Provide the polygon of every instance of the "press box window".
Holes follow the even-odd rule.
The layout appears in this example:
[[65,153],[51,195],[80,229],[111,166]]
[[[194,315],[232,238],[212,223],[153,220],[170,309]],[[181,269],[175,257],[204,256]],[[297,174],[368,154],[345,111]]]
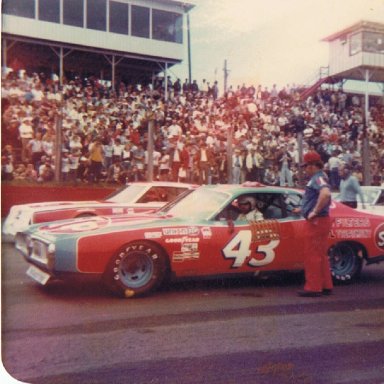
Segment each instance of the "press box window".
[[83,19],[84,15],[83,0],[63,0],[63,20],[64,24],[73,26],[82,27],[83,27]]
[[129,30],[128,8],[128,4],[112,1],[110,2],[109,17],[109,28],[110,32],[116,33],[123,34],[127,35]]
[[351,56],[361,52],[362,48],[362,34],[361,32],[350,36],[350,54]]
[[3,13],[5,14],[23,17],[30,18],[35,18],[35,1],[33,0],[4,0],[2,6]]
[[153,9],[152,18],[152,35],[153,39],[171,42],[182,43],[183,37],[182,32],[183,16],[180,14],[159,10]]
[[38,3],[38,16],[39,20],[51,22],[60,23],[60,0],[39,0]]
[[97,30],[106,31],[106,0],[87,0],[87,28]]
[[384,35],[383,33],[373,32],[363,32],[363,51],[365,52],[378,53],[384,53]]
[[133,4],[131,8],[132,24],[132,34],[133,36],[149,38],[150,25],[149,24],[150,13],[150,9],[146,7],[137,6]]

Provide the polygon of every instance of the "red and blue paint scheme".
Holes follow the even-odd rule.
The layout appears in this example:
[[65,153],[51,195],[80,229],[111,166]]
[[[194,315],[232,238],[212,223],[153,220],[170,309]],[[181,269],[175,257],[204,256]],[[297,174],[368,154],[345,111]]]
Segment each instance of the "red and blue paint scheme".
[[[16,247],[31,265],[26,274],[43,285],[53,278],[65,278],[71,274],[100,276],[106,285],[114,292],[125,297],[145,294],[154,289],[166,278],[178,278],[254,274],[262,271],[301,270],[303,266],[302,244],[306,235],[303,230],[304,218],[293,211],[301,203],[302,191],[293,189],[246,184],[236,185],[203,186],[193,191],[155,214],[146,214],[130,216],[96,217],[65,221],[33,226],[16,236]],[[329,238],[329,253],[333,275],[336,280],[351,281],[359,276],[363,263],[369,264],[384,261],[384,217],[362,213],[334,201],[330,210],[333,223]],[[245,196],[255,198],[258,210],[263,214],[264,220],[250,222],[239,220],[238,200]]]

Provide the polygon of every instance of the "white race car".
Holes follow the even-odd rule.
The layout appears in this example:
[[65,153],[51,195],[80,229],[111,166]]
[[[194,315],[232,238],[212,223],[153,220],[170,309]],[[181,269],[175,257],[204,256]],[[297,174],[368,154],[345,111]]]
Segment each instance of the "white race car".
[[[368,212],[370,213],[384,216],[384,186],[362,186],[361,188],[363,193],[364,199],[364,205],[361,201],[360,196],[357,196],[358,205],[357,210],[364,212]],[[333,199],[340,202],[340,194],[334,194]]]
[[48,222],[90,216],[130,214],[142,213],[159,209],[169,202],[173,200],[185,191],[196,188],[196,185],[184,183],[168,182],[139,182],[135,183],[130,183],[111,195],[100,201],[61,201],[16,205],[12,206],[8,215],[4,222],[2,230],[4,236],[3,240],[13,240],[16,233],[26,230],[31,224]]

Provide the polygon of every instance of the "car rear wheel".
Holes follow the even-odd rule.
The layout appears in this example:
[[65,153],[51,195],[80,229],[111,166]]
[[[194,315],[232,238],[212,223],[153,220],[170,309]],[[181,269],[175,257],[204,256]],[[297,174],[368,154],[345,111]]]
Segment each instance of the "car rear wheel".
[[111,259],[104,274],[104,282],[109,289],[114,293],[120,296],[127,298],[144,295],[155,289],[163,280],[167,271],[167,259],[160,247],[153,243],[144,241],[136,241],[128,244],[122,247]]
[[350,282],[358,278],[360,275],[362,267],[362,258],[358,254],[358,247],[350,243],[339,243],[332,247],[329,253],[330,261],[330,265],[332,273],[334,280],[342,282]]

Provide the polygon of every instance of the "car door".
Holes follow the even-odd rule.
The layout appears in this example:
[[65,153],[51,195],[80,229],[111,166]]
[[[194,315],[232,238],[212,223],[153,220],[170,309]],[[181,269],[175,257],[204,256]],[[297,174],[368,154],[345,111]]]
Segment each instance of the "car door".
[[[296,240],[299,235],[302,218],[289,213],[287,207],[292,201],[282,193],[264,194],[259,193],[254,195],[260,203],[268,203],[268,207],[262,207],[263,214],[267,214],[267,208],[275,208],[274,218],[267,217],[263,220],[254,222],[238,221],[232,217],[225,218],[225,214],[220,214],[208,223],[199,245],[202,261],[202,274],[210,275],[255,272],[259,270],[299,269],[302,265],[302,255],[300,243]],[[231,211],[229,205],[224,209]],[[297,198],[293,201],[297,203]]]

